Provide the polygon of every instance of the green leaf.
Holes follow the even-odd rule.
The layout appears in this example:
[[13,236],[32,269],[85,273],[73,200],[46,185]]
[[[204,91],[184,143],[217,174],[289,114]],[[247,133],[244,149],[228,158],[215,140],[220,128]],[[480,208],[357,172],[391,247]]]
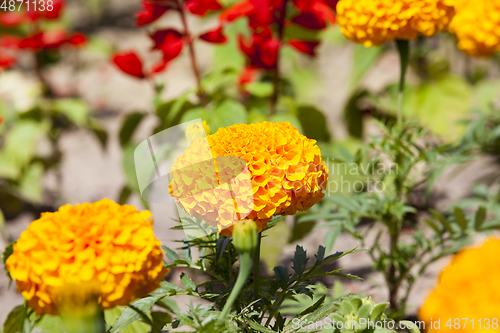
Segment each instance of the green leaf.
[[275,266],[274,269],[276,279],[282,288],[286,288],[287,284],[288,286],[289,278],[289,274],[286,268],[282,266]]
[[303,130],[303,134],[308,138],[323,142],[328,142],[330,139],[330,134],[328,130],[326,118],[323,113],[316,108],[312,106],[299,106],[297,110],[297,115],[300,122]]
[[208,122],[209,121],[210,113],[204,108],[194,108],[187,111],[186,112],[183,116],[181,120],[181,123],[195,120],[199,119],[204,120]]
[[247,84],[244,89],[253,95],[260,98],[266,98],[271,96],[273,92],[273,87],[272,83],[268,82],[255,82],[248,84]]
[[3,333],[22,333],[23,331],[24,322],[26,318],[26,310],[24,305],[19,305],[14,307],[8,315],[6,321],[4,322]]
[[303,316],[313,312],[317,310],[324,302],[326,298],[326,295],[324,295],[318,299],[314,304],[307,308],[305,310],[298,314],[298,316]]
[[370,321],[376,322],[374,321],[376,321],[381,317],[389,303],[380,303],[376,305],[375,305],[371,313],[370,317]]
[[19,188],[19,194],[26,199],[31,202],[36,203],[40,202],[42,195],[42,180],[44,172],[44,168],[41,162],[37,162],[28,166],[25,170],[20,181]]
[[340,304],[339,310],[341,311],[344,316],[351,315],[354,311],[354,309],[350,302],[346,300],[343,300]]
[[478,230],[481,228],[486,218],[486,208],[482,206],[478,208],[477,212],[476,210],[475,221],[475,229]]
[[121,146],[125,146],[127,144],[128,144],[136,129],[147,114],[140,112],[135,112],[130,114],[125,118],[125,119],[120,130],[119,137]]
[[250,327],[258,332],[265,333],[277,333],[271,329],[267,328],[259,323],[251,319],[248,322],[248,323]]
[[332,227],[326,234],[324,239],[326,251],[326,253],[330,253],[332,250],[336,240],[340,234],[342,229],[342,225],[340,221],[334,223]]
[[464,232],[467,228],[467,221],[461,208],[457,206],[454,209],[454,215],[457,223]]
[[87,123],[90,113],[88,105],[81,99],[59,99],[54,101],[52,107],[52,111],[63,115],[67,117],[70,121],[76,125],[81,126],[85,125]]
[[125,185],[122,189],[119,196],[118,203],[121,205],[125,205],[128,200],[128,199],[132,193],[132,191],[129,187]]
[[196,286],[189,276],[185,273],[182,273],[181,276],[181,283],[184,288],[188,291],[196,291]]
[[424,220],[437,234],[441,234],[441,231],[436,224],[432,221],[428,219],[424,219]]
[[384,47],[365,47],[361,45],[356,45],[354,48],[353,62],[353,66],[349,80],[349,85],[352,90],[363,78],[372,67],[379,58],[384,51]]
[[417,325],[414,323],[410,321],[400,321],[399,324],[405,327],[409,330],[410,333],[420,333],[420,331]]
[[292,267],[299,277],[301,277],[305,270],[307,263],[308,259],[305,251],[302,246],[296,245],[296,250],[294,255],[294,259],[292,259],[293,265]]
[[154,325],[159,328],[163,328],[166,324],[172,322],[172,318],[171,315],[165,312],[157,311],[153,311],[155,312],[151,312],[151,314],[153,322]]
[[[5,249],[2,255],[2,260],[4,265],[5,273],[6,271],[8,276],[11,280],[11,277],[9,272],[7,269],[6,265],[7,259],[11,256],[13,252],[13,248],[16,242],[17,241],[10,243]],[[3,218],[3,215],[2,216]]]
[[318,248],[318,251],[316,255],[316,261],[315,265],[321,264],[323,262],[325,255],[326,250],[324,246],[320,245]]
[[369,318],[372,311],[372,305],[369,303],[365,303],[360,307],[358,311],[358,315],[356,315],[360,318],[364,318],[367,319]]
[[99,141],[101,145],[102,148],[105,149],[107,144],[108,136],[107,132],[104,130],[99,126],[98,125],[91,122],[91,125],[90,123],[89,128]]
[[166,252],[166,254],[167,258],[172,261],[175,262],[175,261],[180,259],[180,257],[175,251],[164,245],[160,247]]
[[301,124],[298,118],[293,114],[292,114],[279,113],[272,116],[269,121],[277,123],[278,122],[284,122],[289,121],[291,125],[297,128],[299,132],[303,134],[304,132]]
[[[112,326],[109,333],[112,333],[120,331],[132,323],[140,319],[141,315],[131,308],[127,307],[120,315],[116,321]],[[144,298],[143,298],[136,301],[131,304],[133,306],[137,309],[145,313],[149,311],[153,306],[157,300],[164,296],[149,296]]]
[[410,44],[408,40],[403,40],[397,39],[396,42],[397,47],[400,59],[400,78],[399,91],[403,93],[405,82],[406,74],[410,58]]
[[224,238],[219,238],[216,243],[216,261],[218,262],[221,258],[228,244],[231,242],[232,238],[233,237],[228,237]]
[[452,233],[452,228],[450,224],[446,218],[444,217],[438,212],[432,209],[430,211],[433,216],[441,223],[448,232]]
[[240,123],[247,123],[247,114],[245,109],[242,104],[236,101],[228,99],[219,105],[212,111],[210,115],[211,117],[209,123],[212,132],[215,133],[218,128],[225,127]]
[[160,288],[156,289],[153,293],[156,295],[157,294],[165,294],[174,293],[179,291],[180,292],[184,290],[180,287],[172,283],[166,281],[162,281],[160,284]]

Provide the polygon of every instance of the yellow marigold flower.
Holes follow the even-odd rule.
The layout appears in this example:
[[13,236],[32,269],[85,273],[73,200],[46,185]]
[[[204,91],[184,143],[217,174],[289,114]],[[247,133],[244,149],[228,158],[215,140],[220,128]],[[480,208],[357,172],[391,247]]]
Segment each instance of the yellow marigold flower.
[[466,0],[457,0],[455,6],[456,14],[451,23],[449,28],[450,32],[454,33],[458,40],[458,47],[467,54],[473,56],[490,56],[500,50],[500,0],[482,0],[478,1]]
[[150,211],[137,211],[134,206],[119,205],[107,199],[90,204],[86,203],[74,206],[67,205],[52,213],[43,213],[41,218],[31,223],[14,246],[13,253],[6,262],[7,268],[17,285],[18,290],[38,314],[57,314],[60,303],[64,298],[65,286],[78,285],[92,285],[93,294],[98,287],[98,302],[104,309],[122,305],[126,305],[156,289],[168,270],[163,267],[163,253],[160,247],[160,241],[154,237]]
[[[425,302],[419,312],[419,318],[425,322],[427,331],[431,333],[444,332],[456,332],[475,333],[497,331],[500,327],[499,309],[500,301],[500,239],[491,239],[478,248],[466,249],[459,252],[453,259],[451,264],[441,273],[439,283]],[[467,324],[463,318],[468,318]],[[495,320],[497,325],[493,327]],[[436,325],[439,320],[440,326]],[[434,323],[431,329],[431,322]]]
[[172,169],[173,178],[170,184],[170,190],[180,207],[193,216],[204,220],[217,227],[222,234],[231,236],[233,224],[244,219],[250,219],[256,222],[260,232],[275,215],[292,215],[298,211],[306,211],[324,196],[323,192],[328,178],[328,171],[322,159],[320,150],[315,140],[311,140],[300,134],[296,128],[287,123],[277,123],[263,122],[255,124],[238,124],[225,128],[221,128],[214,134],[204,139],[195,139],[182,155],[177,158]]
[[454,14],[451,0],[340,0],[337,6],[337,21],[344,36],[353,41],[367,46],[380,45],[395,39],[411,40],[416,38],[419,33],[429,37],[440,31],[446,30]]

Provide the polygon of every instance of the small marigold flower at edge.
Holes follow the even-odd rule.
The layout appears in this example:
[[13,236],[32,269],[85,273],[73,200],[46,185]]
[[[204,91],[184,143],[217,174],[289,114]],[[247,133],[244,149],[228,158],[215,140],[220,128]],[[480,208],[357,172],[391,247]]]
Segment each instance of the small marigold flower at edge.
[[235,223],[247,219],[255,221],[260,232],[275,215],[292,215],[299,211],[305,211],[321,200],[328,176],[328,170],[322,159],[320,150],[315,141],[300,134],[296,128],[287,123],[262,122],[255,124],[238,124],[225,128],[221,128],[214,134],[204,139],[194,139],[191,144],[176,160],[172,169],[172,180],[170,184],[170,192],[176,199],[178,205],[190,215],[217,227],[222,234],[229,236]]
[[[438,284],[424,303],[419,312],[419,319],[425,322],[425,328],[430,327],[431,321],[434,325],[430,332],[434,333],[443,332],[459,332],[470,333],[485,332],[496,331],[500,324],[498,316],[498,306],[500,302],[500,256],[500,239],[490,239],[481,246],[477,248],[464,249],[455,255],[450,265],[442,271]],[[493,325],[495,318],[497,323],[496,329]],[[440,320],[439,328],[435,323]],[[456,325],[458,321],[461,325]]]
[[455,9],[456,14],[451,23],[449,29],[458,38],[458,46],[462,51],[471,56],[491,56],[496,52],[500,51],[500,17],[500,0],[475,1],[467,0],[456,0]]
[[120,205],[106,199],[94,203],[73,206],[67,205],[62,207],[55,213],[43,213],[41,218],[31,223],[28,228],[22,233],[6,263],[7,268],[29,306],[39,314],[58,314],[61,300],[65,298],[63,294],[66,286],[77,285],[92,285],[93,293],[98,295],[98,302],[103,309],[129,304],[136,299],[144,296],[158,288],[169,269],[164,268],[163,253],[160,247],[160,241],[154,236],[150,211],[137,211],[134,206]]
[[337,5],[337,21],[344,36],[353,41],[367,46],[377,46],[395,39],[413,40],[421,33],[426,36],[431,36],[440,31],[446,31],[454,13],[452,0],[395,0],[391,1],[383,0],[340,0]]

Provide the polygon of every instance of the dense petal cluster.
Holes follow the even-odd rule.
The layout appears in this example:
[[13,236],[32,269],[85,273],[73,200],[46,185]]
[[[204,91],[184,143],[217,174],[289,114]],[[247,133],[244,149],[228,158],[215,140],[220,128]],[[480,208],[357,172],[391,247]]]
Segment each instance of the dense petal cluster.
[[275,215],[292,215],[299,211],[305,211],[318,202],[324,196],[323,192],[328,178],[328,170],[322,159],[320,150],[315,140],[311,140],[300,134],[296,128],[287,123],[277,123],[264,122],[255,124],[238,124],[225,128],[221,128],[214,134],[204,139],[194,139],[189,147],[176,159],[172,173],[171,192],[180,206],[190,215],[202,219],[219,228],[220,233],[231,235],[233,224],[244,219],[256,220],[260,231]]
[[490,56],[500,50],[500,0],[477,1],[467,0],[457,0],[455,6],[455,15],[449,27],[450,31],[455,34],[458,40],[458,47],[467,54],[473,56]]
[[342,0],[337,3],[337,21],[345,37],[355,42],[366,46],[379,45],[395,39],[403,39],[408,40],[415,39],[419,33],[429,37],[440,31],[446,30],[454,15],[453,0]]
[[95,203],[72,206],[68,205],[61,207],[56,213],[43,213],[41,218],[31,223],[14,246],[13,253],[6,262],[7,268],[23,296],[38,314],[58,314],[58,300],[65,298],[60,293],[66,286],[77,285],[92,285],[98,288],[98,302],[104,308],[110,308],[120,305],[126,305],[156,289],[168,270],[164,268],[163,253],[160,247],[160,241],[154,237],[150,211],[137,211],[133,206],[119,205],[107,199]]
[[[500,239],[490,239],[479,248],[465,249],[458,253],[453,259],[451,264],[441,273],[439,283],[425,302],[419,312],[419,319],[425,321],[427,328],[431,322],[441,321],[440,328],[431,329],[432,333],[443,332],[460,332],[471,333],[496,331],[500,325],[498,317],[500,300],[500,256]],[[467,323],[463,320],[456,326],[455,318],[470,318]],[[497,324],[496,329],[493,325],[495,317]]]

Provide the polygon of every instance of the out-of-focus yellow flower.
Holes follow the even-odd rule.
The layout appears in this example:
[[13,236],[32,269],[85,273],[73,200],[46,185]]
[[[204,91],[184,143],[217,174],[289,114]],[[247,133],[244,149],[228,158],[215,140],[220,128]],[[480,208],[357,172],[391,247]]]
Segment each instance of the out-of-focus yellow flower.
[[[453,259],[451,264],[441,273],[439,283],[425,302],[419,312],[419,319],[425,321],[427,330],[431,333],[444,332],[459,332],[474,333],[498,331],[500,324],[499,312],[500,306],[500,239],[491,239],[478,248],[466,249],[459,252]],[[437,324],[438,320],[440,322],[439,329]],[[432,321],[434,329],[430,327]],[[468,318],[467,322],[462,318]]]
[[324,196],[323,192],[328,178],[328,171],[322,159],[320,150],[315,140],[311,140],[300,134],[296,128],[287,123],[262,122],[255,124],[238,124],[225,128],[221,128],[214,134],[205,139],[195,139],[182,155],[177,158],[172,169],[172,180],[170,190],[180,207],[193,216],[204,220],[213,226],[217,226],[222,234],[231,236],[233,224],[244,219],[250,219],[256,222],[260,232],[275,215],[292,215],[298,211],[306,211]]
[[440,31],[446,30],[454,14],[454,10],[452,6],[454,0],[340,0],[337,6],[337,21],[345,37],[355,42],[366,46],[379,45],[395,39],[411,40],[416,38],[419,33],[429,37]]
[[72,206],[68,205],[62,207],[55,213],[43,213],[41,218],[31,223],[14,246],[13,253],[7,260],[7,268],[23,296],[38,314],[57,314],[61,300],[67,299],[65,286],[84,285],[91,285],[94,295],[98,289],[98,302],[104,309],[122,305],[126,305],[156,289],[168,270],[163,267],[163,253],[160,247],[160,241],[154,237],[150,211],[137,211],[133,206],[119,205],[107,199],[95,203]]
[[186,129],[186,138],[190,141],[191,141],[196,138],[204,138],[211,133],[208,125],[204,119],[201,123],[199,122],[189,124]]
[[449,28],[450,32],[454,33],[458,40],[458,47],[467,54],[473,56],[490,56],[500,50],[500,0],[456,0],[455,9],[456,14],[451,23]]

